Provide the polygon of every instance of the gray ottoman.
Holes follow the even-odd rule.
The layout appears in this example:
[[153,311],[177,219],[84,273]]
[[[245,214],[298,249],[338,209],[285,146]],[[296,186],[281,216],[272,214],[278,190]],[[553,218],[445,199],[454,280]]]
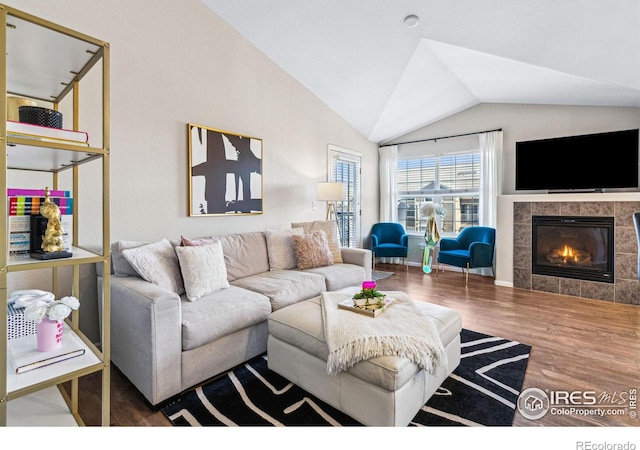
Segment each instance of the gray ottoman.
[[[460,334],[462,323],[460,314],[449,308],[423,302],[416,302],[423,312],[433,319],[448,357],[448,365],[432,376],[404,357],[390,356],[377,357],[359,363],[337,375],[328,374],[326,362],[329,351],[324,338],[320,297],[316,297],[273,312],[268,319],[269,334],[267,348],[269,368],[334,407],[342,411],[363,424],[370,426],[406,426],[446,378],[460,363]],[[389,292],[389,296],[408,296],[401,292]]]

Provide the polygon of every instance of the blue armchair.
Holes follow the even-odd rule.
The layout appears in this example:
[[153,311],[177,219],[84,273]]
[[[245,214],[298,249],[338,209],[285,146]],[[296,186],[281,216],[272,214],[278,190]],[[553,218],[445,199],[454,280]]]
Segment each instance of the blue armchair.
[[403,226],[399,223],[387,222],[373,224],[371,231],[371,248],[373,259],[373,268],[375,268],[376,257],[402,257],[407,271],[408,269],[408,237]]
[[493,275],[496,276],[493,269],[495,238],[495,228],[475,226],[465,228],[460,232],[457,238],[442,238],[440,241],[440,247],[438,255],[438,270],[441,263],[461,268],[466,271],[465,278],[465,285],[468,285],[468,279],[469,269],[478,268],[491,267]]

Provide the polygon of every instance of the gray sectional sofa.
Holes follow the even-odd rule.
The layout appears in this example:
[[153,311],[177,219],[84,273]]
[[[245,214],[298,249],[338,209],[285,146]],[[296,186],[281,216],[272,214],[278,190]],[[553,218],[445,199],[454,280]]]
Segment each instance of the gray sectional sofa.
[[[152,405],[156,406],[187,389],[266,351],[268,334],[267,319],[272,312],[304,300],[318,296],[321,292],[337,290],[350,286],[360,286],[362,281],[371,279],[371,252],[365,249],[341,248],[329,265],[301,270],[289,266],[284,269],[274,261],[275,249],[282,250],[282,240],[268,239],[273,236],[266,231],[242,233],[209,238],[201,242],[188,242],[192,245],[219,242],[224,260],[223,270],[227,276],[215,291],[194,294],[194,290],[189,291],[185,276],[183,289],[175,283],[165,283],[171,276],[162,277],[163,269],[141,277],[140,272],[154,265],[178,264],[184,270],[182,247],[186,241],[172,243],[172,250],[179,256],[174,260],[171,251],[159,256],[147,255],[135,262],[131,254],[152,244],[122,241],[112,244],[111,307],[111,361],[136,387]],[[98,292],[102,292],[102,277],[98,276]],[[194,270],[207,265],[195,262]]]

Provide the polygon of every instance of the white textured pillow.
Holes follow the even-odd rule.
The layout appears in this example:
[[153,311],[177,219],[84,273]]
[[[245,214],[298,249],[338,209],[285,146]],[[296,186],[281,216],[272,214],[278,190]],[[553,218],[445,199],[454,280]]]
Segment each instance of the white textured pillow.
[[297,265],[294,243],[292,237],[294,235],[303,235],[303,228],[296,228],[281,230],[266,230],[265,232],[270,270],[288,270],[295,269]]
[[124,257],[140,276],[147,281],[181,295],[185,292],[182,278],[175,249],[168,239],[164,239],[157,242],[133,248],[123,250],[122,253]]
[[343,263],[341,249],[341,245],[336,222],[331,220],[327,221],[318,221],[298,223],[291,223],[292,228],[302,227],[305,234],[306,234],[321,230],[325,232],[328,241],[332,256],[333,263]]
[[111,255],[113,270],[114,274],[118,276],[132,276],[137,277],[139,275],[131,265],[127,261],[124,257],[122,252],[127,249],[138,247],[144,245],[151,243],[147,241],[119,241],[111,245]]
[[219,241],[212,244],[193,246],[176,247],[176,251],[179,261],[187,297],[189,301],[194,301],[210,293],[216,292],[222,289],[230,287],[227,277],[227,273],[221,243]]

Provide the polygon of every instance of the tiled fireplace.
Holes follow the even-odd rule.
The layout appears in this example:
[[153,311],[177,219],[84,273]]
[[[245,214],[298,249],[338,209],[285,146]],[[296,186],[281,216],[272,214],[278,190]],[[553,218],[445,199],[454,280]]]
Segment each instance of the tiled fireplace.
[[514,202],[513,235],[513,287],[523,289],[548,292],[613,302],[640,305],[640,284],[638,280],[637,267],[638,250],[632,216],[634,212],[640,211],[640,202],[572,202],[560,201],[556,202]]

